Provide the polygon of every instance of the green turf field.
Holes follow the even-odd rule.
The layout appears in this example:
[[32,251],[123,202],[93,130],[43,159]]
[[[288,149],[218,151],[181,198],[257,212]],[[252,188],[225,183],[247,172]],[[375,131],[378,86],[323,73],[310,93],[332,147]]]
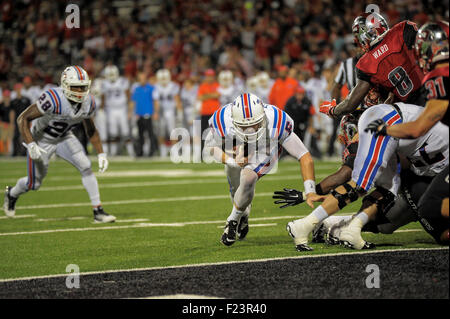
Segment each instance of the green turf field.
[[[221,165],[211,164],[173,164],[168,162],[134,161],[111,161],[107,173],[98,177],[103,205],[106,211],[118,217],[115,224],[94,224],[89,200],[78,173],[71,165],[61,160],[51,162],[48,175],[39,191],[26,194],[18,200],[16,218],[7,218],[2,214],[0,218],[0,279],[57,274],[65,274],[67,264],[77,264],[82,272],[218,262],[291,256],[297,256],[293,243],[285,229],[286,223],[298,216],[304,216],[312,210],[305,204],[281,210],[273,204],[271,193],[284,187],[303,188],[299,172],[299,165],[294,161],[284,161],[280,163],[277,173],[266,176],[258,182],[250,220],[250,231],[246,240],[227,248],[220,243],[222,228],[231,208],[226,178]],[[412,223],[393,235],[364,234],[365,239],[376,243],[380,249],[389,249],[422,247],[438,247],[418,223]],[[26,160],[15,161],[2,159],[0,163],[0,186],[14,185],[17,179],[26,173]],[[316,162],[316,179],[319,181],[337,168],[338,162]],[[314,251],[308,254],[348,252],[345,248],[313,244]],[[358,202],[346,208],[344,212],[355,212],[360,207]]]

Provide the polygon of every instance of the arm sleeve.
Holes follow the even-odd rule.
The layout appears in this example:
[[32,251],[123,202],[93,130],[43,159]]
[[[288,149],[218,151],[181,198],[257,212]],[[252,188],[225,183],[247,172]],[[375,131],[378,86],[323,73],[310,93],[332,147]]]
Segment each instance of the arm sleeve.
[[408,49],[412,49],[414,47],[417,31],[418,31],[417,26],[414,22],[408,21],[407,21],[404,28],[403,33],[403,39]]
[[298,136],[294,133],[292,133],[283,143],[282,145],[287,152],[292,156],[298,160],[304,155],[309,152],[308,150]]

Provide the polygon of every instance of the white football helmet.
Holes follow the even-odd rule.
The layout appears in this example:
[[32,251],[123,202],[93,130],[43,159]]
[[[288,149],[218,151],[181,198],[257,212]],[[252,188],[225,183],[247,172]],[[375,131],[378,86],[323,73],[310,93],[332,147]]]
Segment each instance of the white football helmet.
[[256,93],[259,84],[259,80],[257,76],[253,76],[249,78],[248,78],[246,82],[246,87],[248,92],[252,93]]
[[221,87],[226,88],[230,87],[232,85],[233,81],[233,76],[232,72],[228,70],[223,70],[225,71],[221,71],[218,76],[218,81]]
[[112,82],[115,82],[119,77],[119,70],[117,66],[113,65],[108,65],[110,66],[106,66],[103,72],[106,79]]
[[269,85],[270,78],[267,72],[261,72],[257,75],[259,82],[259,86],[264,87],[262,88],[267,88]]
[[163,86],[165,86],[169,84],[171,80],[171,75],[169,70],[167,69],[161,69],[157,71],[156,74],[157,83]]
[[[78,66],[69,66],[62,72],[61,79],[61,86],[63,90],[63,93],[68,100],[78,103],[82,103],[85,99],[89,93],[90,89],[91,81],[88,74],[82,67]],[[78,88],[75,91],[74,88]]]
[[267,122],[263,104],[261,99],[255,95],[250,93],[245,93],[240,95],[233,101],[231,113],[232,119],[232,123],[238,137],[244,142],[254,143],[265,136]]

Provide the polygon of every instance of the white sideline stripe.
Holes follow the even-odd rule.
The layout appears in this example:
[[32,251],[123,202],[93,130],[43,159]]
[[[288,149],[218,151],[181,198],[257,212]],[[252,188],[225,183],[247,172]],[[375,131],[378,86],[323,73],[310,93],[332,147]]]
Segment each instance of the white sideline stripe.
[[12,217],[4,216],[0,216],[0,219],[13,219],[30,218],[37,216],[33,214],[30,215],[16,215]]
[[80,220],[87,219],[87,217],[77,216],[79,217],[75,217],[59,218],[43,218],[35,219],[36,222],[44,222],[57,221],[61,221],[70,220],[68,221],[76,220]]
[[[140,223],[132,225],[118,226],[91,227],[81,228],[72,228],[60,229],[46,230],[23,232],[18,232],[0,233],[0,236],[11,236],[22,235],[43,234],[53,233],[68,232],[80,232],[85,231],[125,229],[134,228],[159,227],[183,227],[189,225],[221,224],[225,222],[222,220],[217,220],[215,221],[200,221],[186,222],[164,223]],[[301,216],[276,216],[274,217],[250,218],[249,221],[258,221],[271,220],[282,219],[297,218]]]
[[[157,270],[178,269],[192,267],[194,268],[199,267],[216,266],[234,264],[243,264],[274,261],[293,260],[318,258],[339,256],[358,255],[370,255],[384,253],[392,253],[408,251],[422,251],[449,250],[449,247],[439,247],[435,248],[413,248],[391,249],[380,250],[362,251],[323,254],[311,255],[305,255],[285,257],[266,258],[237,261],[233,261],[209,263],[189,264],[172,266],[140,268],[107,270],[103,271],[82,272],[78,275],[82,276],[102,274],[126,272],[148,271]],[[39,279],[45,279],[65,277],[71,274],[66,273],[64,274],[48,275],[16,278],[0,279],[0,283],[6,282],[21,281]]]
[[[252,229],[254,227],[267,227],[276,226],[279,224],[275,223],[268,223],[266,224],[251,224]],[[217,226],[217,228],[223,228],[223,226]]]
[[[144,199],[128,200],[116,201],[102,202],[102,206],[111,205],[137,204],[155,203],[160,202],[167,202],[190,201],[206,200],[215,199],[229,199],[231,195],[227,194],[225,195],[196,196],[183,197],[163,198]],[[91,203],[87,202],[80,203],[66,203],[54,204],[36,205],[22,206],[15,208],[18,210],[43,209],[55,208],[70,207],[76,207],[91,206]],[[269,196],[273,194],[272,192],[263,193],[255,194],[255,196]]]

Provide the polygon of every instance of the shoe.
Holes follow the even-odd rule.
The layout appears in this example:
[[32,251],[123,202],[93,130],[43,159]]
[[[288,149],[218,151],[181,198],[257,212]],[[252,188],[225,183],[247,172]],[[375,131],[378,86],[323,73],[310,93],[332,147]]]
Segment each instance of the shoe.
[[317,226],[319,227],[314,228],[313,232],[312,233],[312,242],[315,243],[325,243],[325,236],[327,233],[327,229],[324,224],[325,223],[321,223]]
[[247,235],[249,230],[248,217],[249,216],[242,216],[237,231],[237,238],[240,240],[244,240]]
[[116,218],[115,216],[107,214],[103,209],[102,206],[98,206],[98,207],[94,209],[94,222],[97,223],[106,223],[115,222]]
[[340,234],[339,237],[339,241],[341,245],[347,248],[359,250],[366,249],[372,249],[376,247],[373,243],[367,242],[362,238],[361,233],[361,229],[357,227],[352,227],[352,225],[348,225],[342,229]]
[[11,196],[10,194],[12,187],[7,185],[4,198],[4,206],[3,206],[6,216],[10,217],[14,217],[15,215],[15,207],[17,199],[17,198]]
[[307,245],[308,241],[307,238],[308,240],[309,231],[306,231],[302,219],[291,222],[289,222],[286,227],[287,230],[289,234],[293,239],[296,246],[296,250],[299,251],[312,251],[313,249],[309,246]]
[[226,223],[224,232],[221,238],[221,242],[225,245],[227,246],[231,246],[236,240],[236,235],[238,226],[238,222],[233,220],[231,220]]

